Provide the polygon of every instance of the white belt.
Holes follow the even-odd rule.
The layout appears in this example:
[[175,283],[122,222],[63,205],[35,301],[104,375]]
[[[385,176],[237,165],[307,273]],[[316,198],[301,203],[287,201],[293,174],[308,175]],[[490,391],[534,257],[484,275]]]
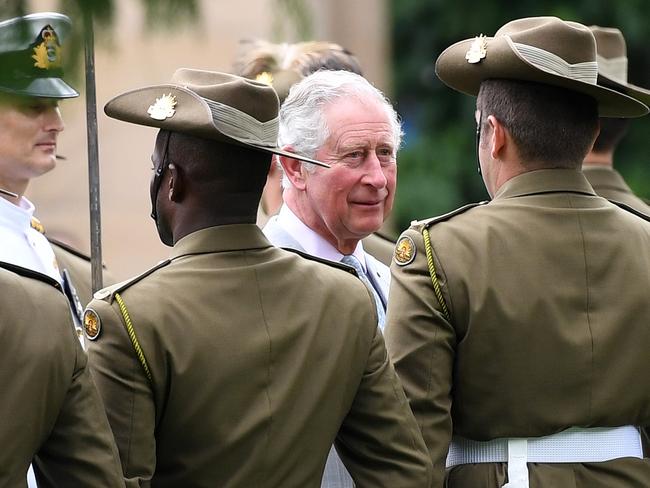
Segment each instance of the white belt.
[[500,438],[485,442],[475,441],[458,436],[454,436],[450,445],[446,466],[451,467],[462,464],[507,462],[509,482],[502,488],[529,488],[527,462],[542,463],[572,463],[601,462],[624,457],[643,458],[641,439],[638,428],[633,425],[613,428],[580,428],[574,427],[549,436],[529,438]]

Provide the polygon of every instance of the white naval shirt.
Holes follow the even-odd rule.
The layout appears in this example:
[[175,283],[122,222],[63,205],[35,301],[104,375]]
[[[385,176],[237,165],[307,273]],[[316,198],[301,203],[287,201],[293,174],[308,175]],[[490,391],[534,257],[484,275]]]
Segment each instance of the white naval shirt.
[[31,227],[31,223],[35,207],[27,198],[22,197],[17,206],[4,198],[0,197],[0,260],[42,273],[62,283],[62,279],[52,247],[44,235]]

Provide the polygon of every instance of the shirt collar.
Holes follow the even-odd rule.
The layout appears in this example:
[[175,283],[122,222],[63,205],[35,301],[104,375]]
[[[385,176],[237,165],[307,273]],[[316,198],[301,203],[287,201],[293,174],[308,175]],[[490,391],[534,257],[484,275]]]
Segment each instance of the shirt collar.
[[[344,255],[340,252],[329,242],[299,219],[291,209],[285,204],[283,204],[277,216],[277,223],[287,231],[301,246],[306,253],[335,262],[340,262]],[[353,253],[352,254],[360,261],[365,273],[366,269],[365,253],[361,241],[359,241]]]
[[545,193],[568,192],[581,193],[595,196],[595,192],[581,171],[568,169],[543,169],[524,173],[512,178],[502,185],[495,195],[493,200],[536,194]]
[[232,224],[209,227],[199,230],[184,237],[175,244],[170,257],[175,258],[186,255],[219,252],[223,252],[256,249],[272,247],[258,226],[254,224]]
[[33,203],[23,196],[19,201],[18,205],[11,203],[7,199],[0,197],[0,225],[10,227],[23,232],[31,226],[31,220],[35,210]]
[[603,166],[584,166],[583,169],[585,176],[594,187],[608,188],[621,191],[632,192],[630,188],[619,173],[614,168]]

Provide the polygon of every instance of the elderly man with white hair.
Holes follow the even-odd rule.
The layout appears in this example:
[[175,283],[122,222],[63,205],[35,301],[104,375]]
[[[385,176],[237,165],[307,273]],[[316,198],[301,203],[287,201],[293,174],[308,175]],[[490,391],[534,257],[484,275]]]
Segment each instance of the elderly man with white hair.
[[[350,72],[322,70],[310,75],[293,86],[280,111],[278,146],[329,164],[331,169],[317,167],[280,155],[279,160],[284,172],[283,187],[283,204],[277,216],[272,217],[263,230],[273,245],[302,251],[308,254],[350,265],[374,294],[377,309],[379,326],[383,328],[390,281],[389,269],[364,250],[361,240],[380,228],[392,209],[397,175],[396,155],[402,135],[399,119],[391,104],[382,93],[361,76]],[[324,474],[323,487],[334,488],[355,486],[352,480],[332,449]]]

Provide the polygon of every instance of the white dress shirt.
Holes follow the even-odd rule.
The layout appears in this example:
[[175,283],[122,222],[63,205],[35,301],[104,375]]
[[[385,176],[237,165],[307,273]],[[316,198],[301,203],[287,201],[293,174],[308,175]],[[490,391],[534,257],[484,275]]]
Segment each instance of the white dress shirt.
[[31,224],[35,208],[33,204],[23,196],[17,206],[4,198],[0,197],[0,260],[45,274],[61,283],[62,278],[52,247],[44,235],[33,228]]
[[[290,233],[301,246],[305,253],[336,262],[340,262],[344,255],[337,250],[334,246],[300,220],[286,204],[281,207],[277,217],[277,223]],[[366,255],[361,241],[359,241],[353,253],[352,253],[360,262],[365,272],[367,272]]]

